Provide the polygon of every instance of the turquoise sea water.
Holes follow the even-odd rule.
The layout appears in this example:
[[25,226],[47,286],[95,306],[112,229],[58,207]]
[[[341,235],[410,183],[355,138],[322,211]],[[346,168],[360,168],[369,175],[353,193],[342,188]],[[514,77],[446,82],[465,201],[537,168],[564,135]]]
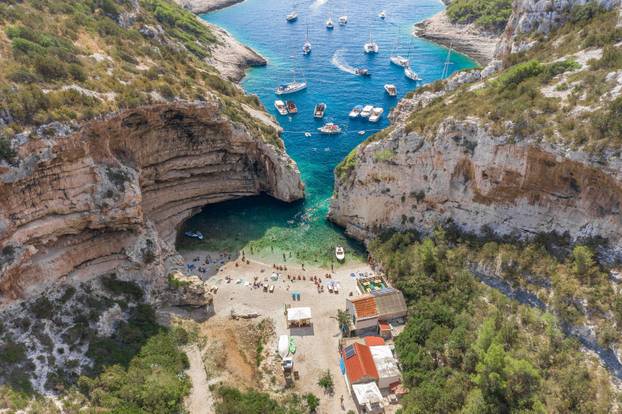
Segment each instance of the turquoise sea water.
[[[362,249],[355,243],[346,239],[342,232],[325,219],[333,186],[333,168],[361,141],[389,124],[386,116],[401,96],[419,86],[441,78],[447,49],[427,41],[410,36],[413,24],[439,12],[444,6],[437,0],[388,0],[372,1],[340,0],[298,1],[295,6],[300,18],[294,23],[287,23],[285,17],[295,5],[289,0],[247,0],[240,4],[201,17],[224,28],[268,59],[267,67],[251,69],[242,84],[247,92],[257,94],[268,110],[277,118],[284,129],[283,137],[287,151],[298,164],[306,189],[306,198],[303,202],[287,205],[266,197],[249,198],[206,207],[204,211],[187,222],[185,228],[200,229],[206,236],[204,243],[181,239],[179,247],[198,247],[235,251],[243,249],[248,255],[252,246],[254,256],[277,258],[285,254],[301,262],[328,264],[333,257],[335,245],[345,245],[350,258],[362,257]],[[281,83],[291,81],[294,65],[298,69],[296,78],[308,81],[308,90],[279,98],[295,100],[300,113],[291,117],[278,115],[273,105],[275,98],[274,89]],[[376,125],[360,120],[349,121],[348,114],[353,106],[366,103],[383,107],[386,113]],[[402,68],[390,64],[389,57],[395,48],[403,56],[409,56],[413,69],[424,79],[420,84],[404,77]],[[450,72],[476,66],[473,61],[455,52],[451,57]],[[325,122],[336,122],[345,132],[337,136],[320,136],[316,130]],[[363,44],[368,40],[370,32],[381,49],[377,55],[363,54]],[[323,121],[313,119],[314,104],[325,101],[328,108]],[[369,78],[361,78],[350,73],[352,67],[367,67],[373,75]],[[302,56],[302,48],[307,27],[313,48],[310,55]],[[391,99],[383,89],[385,83],[396,84],[399,96]],[[325,22],[331,14],[336,27],[331,32],[325,28]],[[337,19],[345,14],[350,18],[347,26],[340,26]],[[386,20],[381,20],[377,14],[386,9]],[[304,132],[312,132],[312,137],[305,137]],[[367,131],[363,137],[357,133],[361,130]]]

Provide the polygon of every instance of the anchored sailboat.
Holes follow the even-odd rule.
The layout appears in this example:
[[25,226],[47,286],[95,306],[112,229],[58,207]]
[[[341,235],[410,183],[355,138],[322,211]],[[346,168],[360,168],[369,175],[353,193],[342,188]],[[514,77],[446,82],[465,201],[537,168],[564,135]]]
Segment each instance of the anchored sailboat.
[[292,82],[282,84],[275,89],[275,94],[280,95],[292,94],[303,90],[307,88],[307,82],[305,81],[300,82],[296,80],[296,69],[295,64],[292,71],[293,75],[293,78]]
[[392,54],[390,57],[390,62],[395,65],[405,68],[409,66],[410,64],[409,59],[399,55],[400,37],[399,28],[398,31],[397,42]]
[[379,48],[378,44],[374,42],[370,31],[369,37],[369,41],[368,42],[364,44],[364,52],[368,54],[373,53],[378,53],[379,49]]
[[309,40],[308,31],[308,24],[307,22],[307,27],[305,39],[305,42],[303,46],[303,53],[304,55],[308,55],[310,54],[312,50],[312,46]]
[[449,74],[449,66],[453,64],[451,61],[451,57],[453,42],[450,42],[450,45],[446,59],[444,63],[444,66],[442,74],[441,79],[445,79]]

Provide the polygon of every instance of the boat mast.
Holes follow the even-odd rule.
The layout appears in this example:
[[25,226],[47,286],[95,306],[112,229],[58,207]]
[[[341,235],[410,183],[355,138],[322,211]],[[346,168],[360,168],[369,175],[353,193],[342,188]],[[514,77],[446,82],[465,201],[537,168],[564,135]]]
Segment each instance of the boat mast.
[[441,79],[445,79],[448,75],[449,71],[449,67],[452,63],[450,59],[451,59],[451,54],[452,50],[453,42],[450,42],[450,45],[448,53],[445,61]]

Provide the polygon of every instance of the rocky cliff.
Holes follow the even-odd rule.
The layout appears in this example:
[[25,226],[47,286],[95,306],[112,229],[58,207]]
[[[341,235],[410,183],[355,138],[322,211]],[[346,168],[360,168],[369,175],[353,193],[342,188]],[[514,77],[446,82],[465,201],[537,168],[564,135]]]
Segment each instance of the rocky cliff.
[[[357,239],[367,240],[387,229],[430,231],[436,226],[453,223],[461,230],[478,234],[511,235],[527,239],[539,233],[566,234],[574,241],[603,237],[609,241],[608,252],[619,255],[622,251],[622,220],[620,214],[622,199],[622,166],[617,128],[613,119],[619,119],[621,61],[604,56],[620,54],[621,31],[616,23],[618,10],[577,8],[565,1],[565,16],[575,16],[560,20],[557,29],[550,25],[545,38],[540,30],[551,14],[532,13],[532,8],[546,2],[517,2],[504,39],[524,40],[526,31],[540,33],[540,39],[529,47],[509,50],[503,57],[516,64],[493,75],[491,68],[459,74],[446,82],[427,87],[403,100],[391,114],[392,126],[356,148],[336,170],[335,189],[329,217]],[[602,86],[596,94],[594,81]],[[571,20],[575,27],[564,25]],[[594,41],[599,32],[603,38]]]
[[[173,246],[177,227],[204,205],[244,196],[266,193],[285,201],[293,201],[303,197],[303,188],[296,165],[283,151],[280,139],[266,140],[257,131],[226,116],[226,104],[216,99],[201,103],[160,104],[124,111],[95,120],[75,128],[53,125],[20,136],[17,159],[13,165],[5,163],[0,167],[0,235],[1,257],[0,298],[4,301],[31,295],[60,280],[83,280],[112,271],[161,283],[176,258]],[[256,112],[249,109],[248,119]]]

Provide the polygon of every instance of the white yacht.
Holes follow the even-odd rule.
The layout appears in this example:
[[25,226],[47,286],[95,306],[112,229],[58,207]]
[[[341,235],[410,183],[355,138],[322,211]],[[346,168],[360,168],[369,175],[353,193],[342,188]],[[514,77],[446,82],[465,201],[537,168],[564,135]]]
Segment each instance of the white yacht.
[[279,113],[279,114],[284,116],[288,114],[288,112],[287,108],[285,104],[282,100],[276,100],[274,103],[275,108],[276,108]]
[[298,13],[294,10],[288,14],[286,18],[287,22],[293,22],[297,20],[298,18]]
[[379,49],[379,48],[378,44],[374,42],[371,34],[371,32],[369,36],[369,40],[364,46],[364,52],[369,54],[372,53],[378,53]]
[[348,22],[348,16],[343,15],[345,16],[339,16],[339,23],[341,26],[345,26]]
[[422,80],[416,72],[412,70],[413,69],[409,67],[405,67],[404,70],[404,75],[408,78],[414,81],[420,81]]
[[382,115],[384,111],[384,109],[379,107],[375,107],[377,108],[373,108],[370,116],[369,117],[369,122],[374,122],[372,123],[378,122]]
[[318,131],[322,134],[327,135],[336,135],[341,133],[342,129],[337,125],[333,123],[326,123],[323,127],[319,128],[318,127]]
[[390,57],[390,60],[392,64],[405,68],[409,66],[409,59],[406,58],[400,55],[395,55]]
[[386,13],[383,9],[378,15],[379,18],[384,20],[386,17]]
[[374,107],[372,106],[374,105],[365,105],[360,113],[360,117],[365,118],[369,118]]
[[356,105],[350,112],[349,114],[349,118],[354,119],[360,116],[360,115],[363,110],[363,106],[361,105]]
[[339,246],[337,246],[335,250],[335,254],[338,261],[343,261],[345,258],[345,252],[343,247]]
[[386,92],[389,96],[393,97],[397,96],[397,89],[395,85],[393,84],[386,84],[385,83],[384,88]]
[[307,88],[307,82],[302,82],[294,81],[289,83],[279,85],[275,90],[275,94],[279,95],[283,95],[295,93],[303,90]]

